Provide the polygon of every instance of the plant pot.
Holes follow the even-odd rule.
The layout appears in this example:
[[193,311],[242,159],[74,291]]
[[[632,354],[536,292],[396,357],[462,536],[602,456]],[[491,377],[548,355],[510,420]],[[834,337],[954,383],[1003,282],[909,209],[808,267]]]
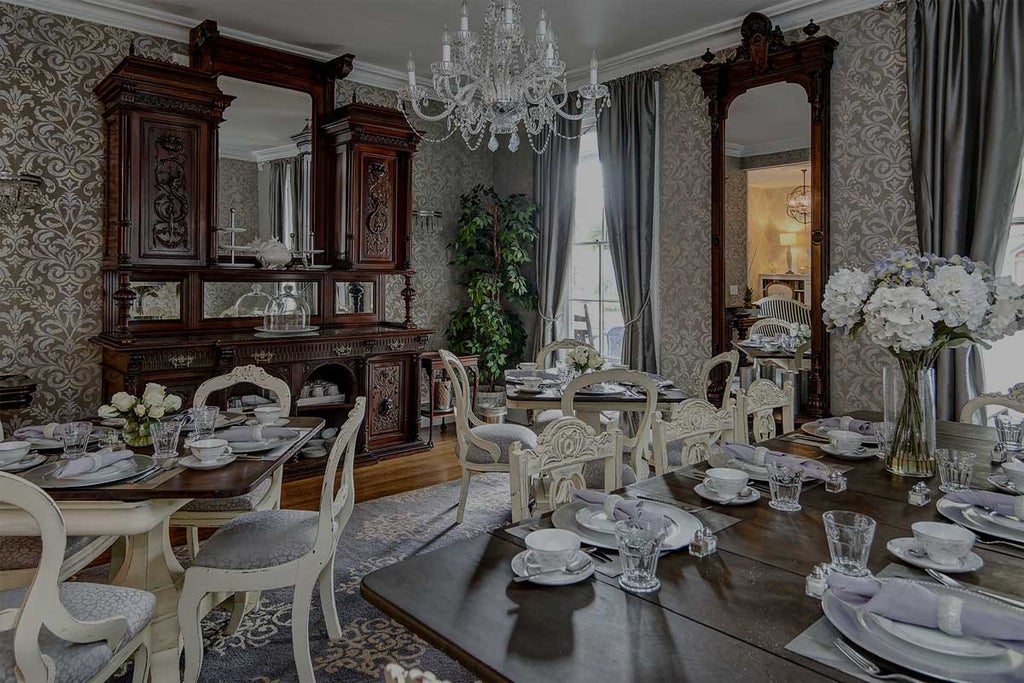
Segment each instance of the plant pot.
[[892,436],[885,455],[885,466],[888,471],[899,476],[927,478],[934,476],[936,469],[935,451],[936,441],[936,399],[935,372],[924,359],[912,356],[897,356],[896,361],[883,369],[883,387],[886,426]]
[[126,445],[130,447],[146,447],[152,445],[152,437],[149,430],[150,423],[157,421],[153,419],[145,419],[127,418],[124,426],[122,429],[122,437]]
[[477,406],[479,409],[490,408],[499,408],[505,406],[505,392],[504,388],[497,388],[491,391],[478,390],[477,395]]

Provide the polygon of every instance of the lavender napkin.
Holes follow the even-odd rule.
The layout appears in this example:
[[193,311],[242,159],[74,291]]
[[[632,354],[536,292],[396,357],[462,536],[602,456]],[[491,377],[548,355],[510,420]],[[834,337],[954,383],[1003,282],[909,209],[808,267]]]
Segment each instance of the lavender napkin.
[[[848,430],[856,432],[866,436],[874,435],[875,429],[873,422],[850,418]],[[824,427],[828,429],[838,429],[842,428],[842,417],[831,417],[822,419],[816,422],[817,427]]]
[[95,453],[87,454],[73,460],[64,465],[57,473],[57,477],[64,478],[77,476],[97,471],[102,468],[131,457],[135,454],[130,450],[124,450],[112,451],[105,449]]
[[[831,469],[823,464],[816,461],[771,451],[768,451],[765,457],[765,464],[770,463],[802,468],[807,476],[824,480]],[[729,455],[738,460],[752,464],[758,464],[755,460],[755,447],[746,444],[726,443],[723,448]]]
[[975,490],[953,492],[946,495],[946,499],[952,502],[968,504],[991,510],[1002,516],[1015,516],[1015,500],[1017,496],[995,492]]
[[258,425],[245,425],[228,428],[219,432],[214,436],[232,442],[257,442],[272,438],[294,438],[299,435],[293,430],[281,427]]
[[1024,617],[1019,612],[959,599],[946,594],[938,595],[923,584],[903,579],[890,579],[882,581],[872,577],[854,577],[834,572],[826,579],[830,589],[836,597],[846,603],[891,620],[940,630],[951,635],[974,637],[1007,642],[1007,646],[1019,649],[1024,641]]
[[[45,425],[36,425],[23,427],[18,429],[14,432],[14,436],[20,439],[51,439],[58,440],[62,437],[64,430],[64,425],[60,423],[49,423]],[[91,434],[92,437],[98,438],[103,435],[103,430],[94,429]]]
[[[644,500],[629,500],[623,499],[616,502],[613,515],[616,521],[630,520],[641,521],[649,521],[653,523],[661,523],[666,530],[672,523],[670,519],[658,512],[644,509]],[[572,489],[571,498],[589,504],[603,505],[610,495],[599,491]]]

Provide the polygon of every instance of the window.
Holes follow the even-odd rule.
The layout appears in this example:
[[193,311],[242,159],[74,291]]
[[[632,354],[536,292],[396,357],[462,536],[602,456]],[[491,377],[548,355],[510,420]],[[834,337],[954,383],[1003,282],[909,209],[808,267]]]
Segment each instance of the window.
[[[1020,382],[1024,382],[1024,362],[1020,362],[1024,354],[1024,331],[993,343],[992,348],[983,352],[985,375],[985,392],[1004,392],[1010,387]],[[1022,173],[1017,192],[1004,261],[995,268],[997,275],[1010,275],[1017,284],[1024,284],[1024,173]]]
[[582,135],[578,162],[574,229],[569,288],[564,324],[565,336],[589,343],[596,347],[603,356],[614,363],[620,363],[624,325],[604,219],[603,200],[603,177],[598,155],[596,131],[592,129]]

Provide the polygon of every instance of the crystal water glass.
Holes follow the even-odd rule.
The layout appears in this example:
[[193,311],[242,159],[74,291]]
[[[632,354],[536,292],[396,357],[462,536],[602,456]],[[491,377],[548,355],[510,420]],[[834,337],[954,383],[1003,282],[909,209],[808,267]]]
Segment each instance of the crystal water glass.
[[887,421],[873,423],[875,433],[877,441],[877,449],[876,454],[879,459],[884,459],[891,445],[894,431],[895,431],[895,424]]
[[619,578],[619,585],[626,591],[637,593],[646,593],[656,591],[660,586],[660,580],[655,576],[661,545],[665,535],[665,527],[661,521],[639,520],[624,520],[616,523],[615,532],[623,572]]
[[800,466],[776,463],[767,463],[766,468],[768,472],[771,497],[769,506],[777,510],[791,512],[800,510],[799,498],[802,488],[804,470]]
[[92,423],[86,422],[71,422],[62,425],[61,432],[61,439],[63,447],[63,459],[75,459],[85,454],[93,427]]
[[1024,451],[1024,420],[1016,420],[1010,416],[1003,414],[996,417],[994,421],[996,429],[998,442],[999,446],[1005,451],[1015,455]]
[[950,493],[969,489],[976,457],[975,453],[950,449],[936,449],[936,457],[941,483],[939,487],[942,492]]
[[178,455],[178,446],[182,422],[178,420],[162,420],[150,424],[149,428],[154,450],[153,456],[157,463],[166,468]]
[[822,515],[831,559],[831,569],[851,576],[865,576],[870,573],[867,565],[877,525],[874,519],[860,513],[845,511],[829,511]]
[[212,438],[219,413],[219,406],[200,406],[194,407],[190,410],[190,415],[193,421],[193,440],[198,440]]

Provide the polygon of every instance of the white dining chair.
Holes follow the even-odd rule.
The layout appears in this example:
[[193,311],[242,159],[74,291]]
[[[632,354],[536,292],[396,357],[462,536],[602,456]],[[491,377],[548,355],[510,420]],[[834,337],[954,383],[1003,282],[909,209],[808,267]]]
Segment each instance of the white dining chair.
[[694,398],[700,398],[708,402],[708,389],[711,383],[711,375],[718,366],[727,364],[728,370],[722,380],[723,388],[723,405],[725,400],[731,397],[739,364],[739,351],[734,350],[725,352],[704,360],[699,365],[693,383]]
[[748,332],[748,336],[756,334],[760,334],[767,337],[777,337],[781,335],[787,335],[790,333],[791,325],[788,321],[778,318],[769,317],[760,319],[753,323]]
[[451,683],[448,681],[438,679],[433,673],[414,668],[408,670],[396,663],[391,663],[386,666],[384,671],[385,683]]
[[731,397],[725,407],[719,408],[703,399],[693,398],[673,405],[666,417],[657,412],[653,422],[653,461],[655,475],[661,475],[678,468],[693,465],[707,460],[713,448],[724,440],[732,440],[734,405]]
[[[598,354],[597,349],[590,344],[574,339],[565,338],[547,344],[536,354],[535,363],[540,370],[554,366],[549,364],[551,355],[559,351],[570,351],[582,346],[588,349],[594,354]],[[539,434],[556,419],[564,416],[560,409],[549,409],[538,412],[533,418],[531,424],[535,432]],[[607,424],[613,419],[610,415],[602,415],[602,423]]]
[[[221,527],[206,541],[185,573],[178,605],[178,615],[185,652],[184,682],[196,682],[202,665],[203,645],[200,623],[200,607],[206,595],[215,592],[242,592],[294,587],[292,609],[292,637],[293,653],[299,681],[312,683],[315,679],[309,647],[309,619],[313,589],[318,586],[328,635],[334,641],[342,638],[335,598],[335,555],[338,543],[354,507],[353,463],[358,431],[366,413],[366,398],[359,396],[350,412],[329,455],[321,486],[319,510],[261,510],[242,515]],[[333,493],[334,481],[343,457],[338,493]]]
[[[473,411],[470,398],[470,383],[465,369],[458,357],[443,348],[438,353],[451,380],[455,398],[457,453],[462,471],[460,495],[455,521],[460,524],[463,519],[472,472],[510,472],[509,449],[513,443],[519,442],[529,449],[536,446],[537,436],[531,429],[522,425],[506,423],[484,423]],[[518,503],[514,498],[518,492],[512,487],[512,509],[516,509]]]
[[787,381],[782,388],[768,379],[757,379],[745,390],[741,389],[737,391],[734,425],[734,438],[738,443],[755,444],[775,437],[778,432],[774,413],[776,409],[781,410],[784,434],[794,430],[793,385],[791,381]]
[[[30,516],[38,530],[41,546],[38,565],[28,587],[0,591],[0,680],[34,683],[48,681],[107,681],[130,657],[134,662],[133,683],[148,681],[150,638],[149,625],[156,607],[156,596],[146,591],[123,587],[81,582],[65,582],[61,580],[67,541],[65,521],[53,499],[37,486],[11,474],[0,473],[0,502],[19,508]],[[0,529],[0,535],[7,535],[8,530]]]
[[997,392],[981,394],[967,402],[961,410],[959,421],[963,423],[976,423],[977,412],[983,408],[981,424],[987,424],[996,414],[989,415],[987,408],[991,405],[1004,410],[997,412],[1004,412],[1008,410],[1024,414],[1024,383],[1017,383],[1004,393]]
[[[516,443],[512,445],[510,453],[511,471],[511,485],[519,489],[520,495],[515,498],[519,508],[513,510],[513,521],[517,522],[553,510],[563,504],[570,502],[572,489],[598,488],[606,493],[622,487],[621,455],[623,450],[622,432],[617,427],[610,431],[597,432],[593,427],[575,417],[561,417],[549,425],[539,437],[535,448],[527,449]],[[584,472],[590,463],[603,467],[603,480],[599,487],[588,486]],[[531,509],[531,490],[535,501]]]
[[790,323],[798,323],[810,326],[810,308],[796,300],[791,296],[769,295],[753,303],[760,311],[760,315],[764,317],[781,319]]
[[[41,557],[42,543],[38,536],[0,536],[0,590],[29,586],[35,574]],[[83,569],[110,547],[120,537],[114,536],[71,536],[66,539],[65,554],[59,573],[59,580],[66,580]]]

